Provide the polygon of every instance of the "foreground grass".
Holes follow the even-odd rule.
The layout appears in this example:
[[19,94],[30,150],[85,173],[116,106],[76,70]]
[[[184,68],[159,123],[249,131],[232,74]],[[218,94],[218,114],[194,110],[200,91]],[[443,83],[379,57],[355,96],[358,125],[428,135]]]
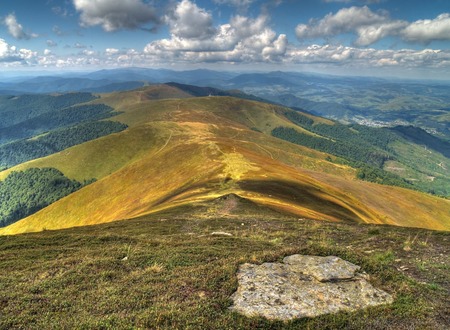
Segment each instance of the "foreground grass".
[[[0,329],[72,329],[300,329],[450,329],[449,301],[450,273],[449,249],[450,233],[379,226],[350,225],[282,218],[266,219],[245,216],[238,218],[182,218],[161,214],[138,219],[95,226],[6,237],[0,237]],[[392,305],[373,308],[353,313],[342,313],[310,319],[302,319],[286,323],[269,321],[261,318],[247,318],[229,310],[231,304],[230,295],[238,288],[235,276],[238,265],[245,262],[259,263],[280,260],[285,256],[294,253],[321,255],[337,255],[359,265],[370,275],[372,283],[394,295],[396,300]],[[214,231],[230,232],[233,236],[211,236]]]

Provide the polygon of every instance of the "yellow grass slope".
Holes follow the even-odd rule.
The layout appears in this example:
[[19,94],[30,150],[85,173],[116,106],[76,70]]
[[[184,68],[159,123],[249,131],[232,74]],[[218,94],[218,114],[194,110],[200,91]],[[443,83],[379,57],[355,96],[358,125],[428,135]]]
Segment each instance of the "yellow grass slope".
[[0,234],[10,234],[87,225],[127,219],[187,204],[206,203],[220,196],[233,193],[259,204],[300,217],[333,221],[346,221],[388,224],[446,230],[450,230],[450,201],[403,189],[378,185],[354,180],[354,169],[325,161],[327,155],[282,141],[257,131],[268,132],[276,126],[294,126],[281,115],[284,110],[272,105],[226,97],[215,97],[157,100],[140,96],[142,90],[128,93],[117,93],[105,96],[100,100],[123,112],[114,119],[128,124],[130,128],[125,131],[80,145],[51,156],[23,164],[13,169],[50,166],[58,168],[70,177],[80,180],[95,177],[98,181],[74,193],[31,216],[0,230]]

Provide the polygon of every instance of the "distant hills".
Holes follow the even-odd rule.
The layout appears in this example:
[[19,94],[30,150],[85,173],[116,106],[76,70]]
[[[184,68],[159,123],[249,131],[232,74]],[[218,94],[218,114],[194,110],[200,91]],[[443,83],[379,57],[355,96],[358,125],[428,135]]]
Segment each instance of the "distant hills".
[[[8,226],[0,230],[0,234],[15,234],[24,232],[66,228],[128,219],[165,210],[177,210],[184,206],[201,206],[209,211],[204,216],[217,214],[213,201],[222,196],[238,196],[258,205],[292,217],[343,222],[387,224],[445,230],[450,230],[450,200],[439,196],[450,196],[448,144],[445,140],[413,127],[373,128],[356,124],[346,125],[302,111],[267,102],[239,91],[177,83],[147,85],[138,89],[95,95],[83,92],[54,95],[22,95],[1,97],[0,113],[9,119],[0,127],[3,170],[0,174],[0,195],[9,201],[0,214],[19,214],[24,205],[29,212],[23,219],[8,217]],[[16,180],[10,179],[13,172],[23,173]],[[17,195],[13,189],[28,186]],[[65,186],[63,195],[53,193]],[[57,200],[44,200],[48,196],[58,196]],[[100,71],[103,78],[112,72]],[[42,177],[36,169],[46,169]],[[203,79],[201,70],[196,76]],[[30,196],[40,196],[37,201]]]
[[163,69],[133,68],[122,68],[85,73],[70,73],[52,76],[26,77],[0,81],[0,94],[11,95],[31,93],[80,92],[105,93],[130,90],[148,85],[172,82],[205,87],[212,87],[224,90],[240,90],[244,92],[269,101],[292,107],[300,108],[316,115],[338,120],[345,123],[355,123],[377,127],[383,126],[412,125],[421,128],[434,135],[450,140],[450,83],[439,81],[420,81],[398,80],[363,77],[344,77],[294,72],[283,72],[279,71],[260,73],[247,73],[216,71],[203,69],[184,71],[178,71]]
[[206,70],[177,71],[162,69],[130,68],[124,69],[102,70],[89,73],[75,73],[63,74],[51,76],[25,77],[21,79],[17,78],[10,82],[0,82],[0,94],[37,93],[74,92],[78,91],[95,92],[107,92],[129,90],[141,87],[145,84],[166,83],[171,81],[180,83],[207,86],[215,86],[220,83],[236,76],[236,74],[231,73]]

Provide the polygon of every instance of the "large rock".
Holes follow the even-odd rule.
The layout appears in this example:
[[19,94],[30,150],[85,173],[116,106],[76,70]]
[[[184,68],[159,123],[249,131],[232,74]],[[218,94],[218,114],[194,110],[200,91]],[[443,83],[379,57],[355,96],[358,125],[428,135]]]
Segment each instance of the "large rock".
[[294,318],[313,317],[325,314],[338,312],[343,310],[350,311],[361,309],[371,306],[392,303],[393,299],[390,295],[383,291],[375,288],[366,281],[365,276],[356,272],[360,267],[334,256],[323,257],[311,256],[294,255],[284,258],[283,263],[265,263],[261,265],[247,264],[240,265],[237,276],[239,284],[238,289],[232,296],[234,303],[231,309],[248,316],[261,316],[271,319],[289,320]]

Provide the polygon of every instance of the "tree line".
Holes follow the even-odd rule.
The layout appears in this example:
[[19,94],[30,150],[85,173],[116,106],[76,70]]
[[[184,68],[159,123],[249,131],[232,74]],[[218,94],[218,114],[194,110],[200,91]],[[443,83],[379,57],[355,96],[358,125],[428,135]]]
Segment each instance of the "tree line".
[[4,227],[32,214],[62,198],[78,190],[85,185],[90,183],[94,180],[82,183],[65,177],[63,173],[54,168],[32,168],[19,172],[11,172],[6,179],[0,182],[0,227]]
[[361,125],[345,125],[335,122],[331,125],[320,123],[315,123],[314,120],[298,112],[286,112],[285,116],[296,124],[315,134],[316,135],[301,133],[293,128],[283,127],[278,127],[272,130],[272,135],[287,141],[340,157],[349,165],[357,169],[357,178],[367,181],[410,188],[414,188],[413,185],[397,175],[383,170],[383,165],[387,160],[395,158],[395,154],[388,145],[392,142],[399,139],[397,135],[389,129],[368,127]]
[[4,96],[0,97],[0,114],[2,118],[0,124],[0,128],[3,128],[17,124],[43,114],[57,111],[78,104],[87,102],[98,98],[90,93],[66,93],[68,94],[54,95],[31,95],[9,96]]
[[83,143],[104,136],[121,131],[127,128],[127,125],[118,122],[108,121],[98,121],[96,122],[88,122],[67,128],[55,130],[34,139],[24,139],[6,144],[0,146],[0,170],[5,169],[32,159],[43,157],[60,151],[75,145]]
[[8,143],[15,140],[32,137],[55,129],[72,126],[84,122],[105,119],[118,114],[114,110],[114,109],[104,104],[88,104],[84,105],[80,105],[67,108],[56,111],[44,113],[25,121],[5,128],[0,129],[0,144]]

